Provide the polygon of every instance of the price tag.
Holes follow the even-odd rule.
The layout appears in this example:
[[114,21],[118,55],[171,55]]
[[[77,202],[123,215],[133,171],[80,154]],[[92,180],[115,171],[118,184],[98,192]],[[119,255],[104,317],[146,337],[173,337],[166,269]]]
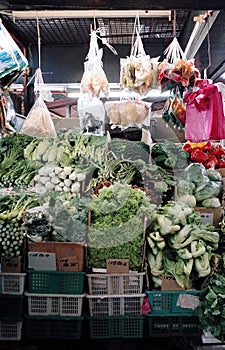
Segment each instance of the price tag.
[[112,273],[110,274],[117,273],[129,273],[129,259],[107,259],[106,261],[107,273]]

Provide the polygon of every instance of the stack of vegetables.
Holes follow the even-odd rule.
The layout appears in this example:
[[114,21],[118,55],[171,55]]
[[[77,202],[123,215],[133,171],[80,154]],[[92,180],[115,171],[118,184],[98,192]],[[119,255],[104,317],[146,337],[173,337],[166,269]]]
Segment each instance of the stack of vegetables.
[[176,169],[182,169],[186,168],[189,163],[189,154],[183,147],[181,143],[175,143],[171,141],[166,141],[163,143],[157,143],[152,146],[151,155],[152,159],[155,163],[157,165],[165,169],[171,170]]
[[82,182],[86,179],[86,174],[77,168],[72,167],[70,166],[66,166],[62,167],[58,166],[53,163],[48,163],[39,169],[33,179],[34,185],[35,190],[39,193],[44,193],[50,191],[66,192],[75,193],[79,193],[82,186]]
[[22,218],[24,211],[28,209],[37,204],[37,199],[33,194],[25,193],[11,194],[2,194],[0,197],[0,253],[1,257],[8,256],[21,256],[23,247],[25,230],[23,226],[23,220]]
[[88,206],[91,211],[91,221],[88,234],[88,263],[90,267],[101,268],[106,268],[106,259],[116,258],[121,259],[129,259],[129,266],[131,270],[139,270],[143,261],[142,249],[144,241],[144,227],[145,217],[151,220],[155,205],[149,203],[144,191],[126,184],[115,183],[107,187],[105,186],[99,190],[98,195],[93,195],[89,202]]
[[209,141],[207,142],[202,142],[196,143],[188,142],[183,146],[183,150],[184,150],[190,154],[190,158],[191,162],[200,163],[204,165],[204,167],[208,169],[211,168],[215,169],[220,168],[225,168],[225,148],[220,144],[213,144],[213,143]]
[[212,334],[218,341],[223,342],[225,341],[225,330],[224,309],[225,287],[225,255],[224,253],[221,255],[215,255],[213,261],[213,272],[208,278],[201,292],[199,305],[196,310],[196,314],[198,315],[200,323],[203,329]]
[[211,272],[210,261],[212,253],[218,248],[219,234],[211,224],[203,224],[199,214],[195,212],[193,208],[188,205],[181,199],[180,203],[171,201],[164,206],[159,206],[153,218],[153,225],[147,235],[147,240],[149,248],[147,258],[150,269],[150,275],[153,281],[155,287],[160,287],[163,275],[172,275],[175,279],[179,286],[185,289],[194,288],[201,278],[208,276]]
[[197,163],[192,163],[184,169],[177,181],[177,188],[178,196],[188,195],[193,197],[192,200],[196,201],[197,206],[212,208],[221,207],[222,183],[222,178],[220,174],[217,170],[213,169],[206,169],[203,164]]
[[31,209],[26,211],[23,216],[23,222],[26,233],[30,240],[34,242],[47,241],[61,241],[80,242],[86,240],[88,215],[87,202],[87,198],[72,194],[61,192],[61,193],[52,191],[38,197],[38,201],[40,205]]
[[15,189],[22,188],[26,188],[35,175],[37,169],[39,165],[35,162],[28,160],[24,159],[24,150],[32,141],[32,137],[25,135],[11,135],[0,139],[0,187],[5,188],[11,188]]

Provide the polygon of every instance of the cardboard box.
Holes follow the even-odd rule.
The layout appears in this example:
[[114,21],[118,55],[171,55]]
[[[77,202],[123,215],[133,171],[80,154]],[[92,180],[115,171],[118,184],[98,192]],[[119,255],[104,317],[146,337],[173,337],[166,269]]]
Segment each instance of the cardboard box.
[[165,275],[162,277],[162,281],[161,290],[164,291],[175,291],[184,290],[184,288],[180,287],[177,283],[174,277],[170,275]]
[[[55,253],[56,259],[56,269],[59,271],[75,271],[79,272],[83,271],[84,267],[84,252],[85,246],[83,242],[79,243],[73,242],[33,242],[29,244],[28,250],[31,252],[40,252]],[[67,259],[67,261],[64,260]]]
[[14,273],[20,273],[21,271],[21,257],[19,256],[17,257],[2,257],[1,260],[1,272]]
[[209,223],[213,225],[217,228],[219,227],[219,223],[221,222],[223,213],[223,209],[222,207],[216,208],[211,208],[197,207],[196,206],[195,211],[200,213],[201,217],[203,223]]

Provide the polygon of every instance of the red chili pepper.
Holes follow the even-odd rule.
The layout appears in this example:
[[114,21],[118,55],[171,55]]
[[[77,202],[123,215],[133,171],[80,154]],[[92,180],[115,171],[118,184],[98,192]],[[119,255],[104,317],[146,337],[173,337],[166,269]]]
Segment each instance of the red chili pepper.
[[214,168],[217,168],[218,164],[218,160],[215,155],[211,154],[208,159],[204,164],[204,165],[206,169],[212,168],[216,169]]
[[207,161],[209,156],[208,155],[208,154],[201,149],[199,148],[194,148],[191,153],[190,158],[192,162],[203,163],[203,164]]
[[217,157],[220,156],[225,155],[225,150],[222,145],[219,144],[213,147],[213,154],[217,156]]

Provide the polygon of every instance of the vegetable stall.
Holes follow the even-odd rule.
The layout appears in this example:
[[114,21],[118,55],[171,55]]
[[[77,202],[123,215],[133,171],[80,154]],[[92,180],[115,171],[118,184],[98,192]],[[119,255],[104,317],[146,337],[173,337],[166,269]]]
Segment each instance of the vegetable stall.
[[[0,140],[0,253],[3,275],[13,271],[16,262],[17,273],[27,274],[28,289],[25,293],[28,309],[26,317],[27,335],[38,339],[39,316],[45,326],[49,320],[65,322],[65,328],[72,323],[65,336],[79,338],[80,334],[70,333],[71,328],[79,330],[84,317],[89,321],[91,338],[101,338],[102,325],[107,324],[110,332],[102,337],[134,337],[134,333],[126,334],[126,323],[131,324],[132,333],[137,328],[136,337],[143,337],[144,321],[148,326],[147,337],[160,336],[189,335],[200,336],[204,328],[220,340],[224,341],[223,318],[223,269],[217,269],[216,261],[224,261],[223,245],[225,228],[224,203],[224,181],[223,174],[225,149],[220,141],[224,139],[221,116],[206,107],[198,93],[208,89],[208,82],[200,78],[193,64],[176,56],[176,63],[169,62],[169,56],[162,62],[157,62],[145,54],[124,58],[121,73],[121,87],[128,97],[123,101],[101,103],[100,94],[108,97],[109,85],[101,63],[102,53],[98,46],[96,30],[91,31],[90,51],[84,66],[78,109],[81,128],[65,130],[56,133],[52,119],[44,100],[38,95],[19,133],[15,132],[7,134],[3,128]],[[153,88],[170,91],[170,97],[162,116],[165,122],[184,131],[186,142],[152,142],[150,132],[150,105],[140,100]],[[119,127],[122,131],[136,127],[142,130],[142,139],[134,141],[112,137],[104,133],[105,116],[108,120],[111,130]],[[79,303],[79,312],[65,309],[61,297]],[[204,123],[202,109],[213,113],[209,116],[213,122],[203,131],[201,127]],[[40,311],[39,297],[44,299],[44,305],[52,305],[48,310],[43,306]],[[135,44],[141,48],[141,39],[138,32]],[[51,337],[51,326],[44,337]],[[97,61],[99,78],[95,78]],[[87,306],[82,309],[84,298]],[[151,78],[146,85],[146,76]],[[195,83],[199,90],[192,89]],[[117,326],[110,327],[115,320]],[[132,68],[132,85],[130,78]]]

